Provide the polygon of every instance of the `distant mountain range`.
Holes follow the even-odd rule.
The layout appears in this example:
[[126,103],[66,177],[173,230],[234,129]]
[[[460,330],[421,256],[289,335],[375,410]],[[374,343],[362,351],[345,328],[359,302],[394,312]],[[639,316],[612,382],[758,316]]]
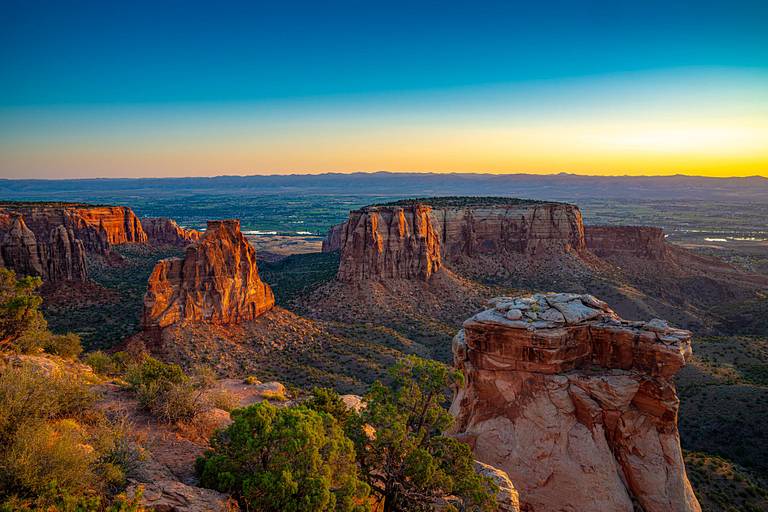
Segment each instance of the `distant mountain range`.
[[9,200],[77,200],[82,197],[94,198],[121,195],[137,197],[159,197],[171,195],[227,194],[240,193],[251,195],[270,194],[301,194],[395,196],[495,195],[552,200],[573,200],[582,198],[675,200],[768,201],[768,178],[757,176],[738,178],[713,178],[681,175],[667,176],[586,176],[562,173],[554,175],[512,174],[428,173],[401,173],[379,172],[346,174],[334,173],[313,175],[227,176],[208,177],[164,178],[49,180],[0,180],[0,197]]

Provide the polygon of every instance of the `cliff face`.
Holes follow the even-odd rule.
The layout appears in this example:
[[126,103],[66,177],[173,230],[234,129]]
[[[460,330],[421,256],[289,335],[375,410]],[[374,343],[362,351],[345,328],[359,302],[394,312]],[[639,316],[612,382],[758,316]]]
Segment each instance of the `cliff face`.
[[506,470],[519,493],[523,510],[544,511],[569,509],[633,512],[635,500],[646,512],[679,511],[701,511],[686,475],[677,428],[678,399],[672,379],[690,353],[690,332],[671,328],[664,321],[630,322],[622,320],[604,303],[589,295],[559,294],[537,295],[494,299],[492,308],[469,319],[454,340],[454,360],[466,377],[465,387],[458,390],[450,411],[457,417],[456,435],[471,445],[478,460]]
[[440,243],[431,221],[430,215],[431,209],[427,206],[416,205],[405,207],[370,207],[351,212],[349,220],[344,226],[342,250],[338,276],[338,280],[351,282],[370,279],[418,279],[427,280],[441,268]]
[[35,234],[26,224],[22,215],[0,213],[0,265],[10,268],[20,275],[41,276],[44,280],[52,282],[77,280],[82,281],[88,280],[85,259],[85,251],[83,243],[75,237],[73,230],[62,225],[54,226],[46,233]]
[[73,213],[79,216],[87,224],[91,226],[97,227],[104,232],[108,243],[114,245],[126,243],[147,243],[147,237],[138,218],[130,208],[124,207],[109,207],[98,207],[78,208],[74,209]]
[[581,214],[578,208],[573,205],[554,203],[529,203],[521,202],[520,204],[464,207],[447,207],[435,209],[432,214],[433,223],[440,237],[442,253],[446,261],[455,261],[465,256],[470,257],[477,255],[497,255],[505,253],[512,253],[530,256],[536,256],[553,251],[581,251],[585,249],[584,231]]
[[663,230],[655,227],[627,226],[586,226],[585,231],[586,246],[596,255],[600,257],[623,256],[630,256],[653,260],[663,260],[667,254],[667,247]]
[[482,257],[491,257],[494,265],[503,264],[508,258],[510,268],[523,259],[545,260],[547,256],[569,253],[579,255],[587,251],[581,214],[575,205],[511,200],[507,203],[461,205],[437,199],[434,206],[426,200],[412,204],[370,207],[351,212],[348,221],[330,229],[323,245],[323,252],[341,250],[340,279],[344,281],[372,278],[391,278],[428,277],[444,263],[459,265],[468,261],[482,267]]
[[174,220],[166,218],[141,218],[141,225],[147,237],[148,242],[154,244],[168,245],[185,246],[200,239],[201,234],[198,230],[181,228]]
[[270,287],[259,279],[255,250],[241,234],[239,220],[208,221],[208,228],[199,241],[187,247],[185,257],[161,260],[156,266],[149,279],[148,290],[145,296],[142,323],[145,328],[165,327],[175,323],[204,321],[215,324],[228,324],[254,319],[274,306],[274,297]]

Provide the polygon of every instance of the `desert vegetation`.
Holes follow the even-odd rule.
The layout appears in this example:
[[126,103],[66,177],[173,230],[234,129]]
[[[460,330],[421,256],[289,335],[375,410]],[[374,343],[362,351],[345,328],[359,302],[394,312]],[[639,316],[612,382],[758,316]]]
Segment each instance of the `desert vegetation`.
[[430,511],[439,500],[451,497],[461,510],[492,510],[496,488],[490,480],[475,473],[471,452],[467,446],[442,434],[452,421],[444,406],[448,387],[458,382],[460,374],[437,362],[409,356],[392,368],[387,384],[376,382],[365,397],[365,407],[359,412],[348,408],[333,390],[316,388],[309,399],[300,404],[278,408],[264,402],[233,412],[234,423],[214,437],[211,450],[197,461],[201,484],[235,494],[246,509],[300,511],[342,510],[363,511],[378,503],[386,511]]

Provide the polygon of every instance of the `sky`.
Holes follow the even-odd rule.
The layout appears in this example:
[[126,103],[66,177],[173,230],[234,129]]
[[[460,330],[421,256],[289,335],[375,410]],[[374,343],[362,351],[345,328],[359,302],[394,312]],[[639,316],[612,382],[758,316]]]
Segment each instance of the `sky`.
[[530,1],[294,1],[204,2],[163,0],[120,2],[3,0],[0,11],[0,178],[134,177],[380,171],[576,173],[606,175],[696,174],[710,176],[768,175],[768,3],[763,0],[631,1],[618,0]]

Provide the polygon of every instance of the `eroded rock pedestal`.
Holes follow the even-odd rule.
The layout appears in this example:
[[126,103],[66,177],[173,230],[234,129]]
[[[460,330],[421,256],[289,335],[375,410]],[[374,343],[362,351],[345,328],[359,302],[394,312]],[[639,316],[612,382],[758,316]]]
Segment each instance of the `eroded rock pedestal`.
[[455,434],[471,445],[478,460],[506,471],[519,493],[523,511],[633,511],[637,505],[644,512],[701,511],[685,472],[677,427],[678,400],[672,379],[690,354],[690,332],[671,328],[663,321],[631,322],[620,319],[606,304],[589,295],[559,294],[541,294],[492,300],[493,307],[470,318],[454,340],[454,361],[466,376],[465,386],[458,390],[450,411],[457,417]]
[[149,279],[148,290],[145,296],[142,323],[145,328],[155,328],[188,321],[201,321],[217,324],[229,324],[254,319],[274,306],[274,297],[271,288],[259,278],[255,249],[249,244],[240,231],[239,220],[208,221],[207,230],[199,241],[187,247],[185,257],[164,259],[158,262]]

